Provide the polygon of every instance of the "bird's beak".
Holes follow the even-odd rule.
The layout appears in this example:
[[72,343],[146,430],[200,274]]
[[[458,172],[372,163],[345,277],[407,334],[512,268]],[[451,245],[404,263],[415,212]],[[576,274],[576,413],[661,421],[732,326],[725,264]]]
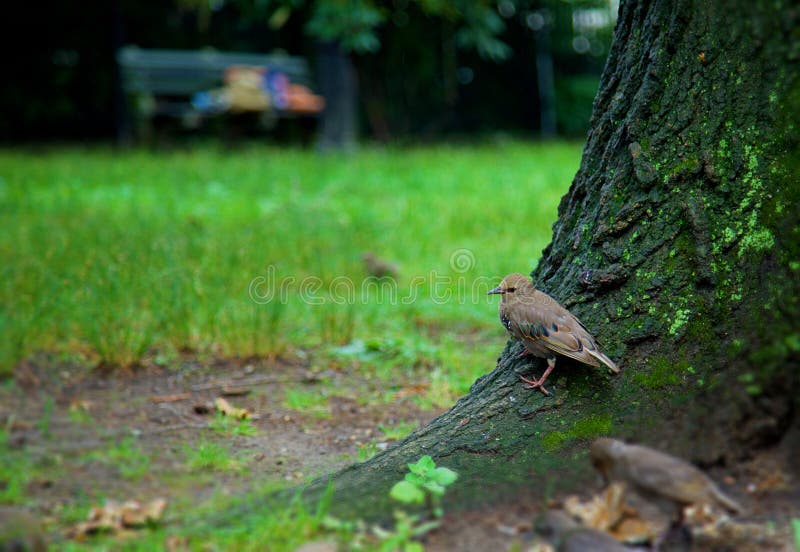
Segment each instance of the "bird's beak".
[[496,294],[503,294],[506,292],[499,287],[501,286],[497,286],[488,292],[487,295]]

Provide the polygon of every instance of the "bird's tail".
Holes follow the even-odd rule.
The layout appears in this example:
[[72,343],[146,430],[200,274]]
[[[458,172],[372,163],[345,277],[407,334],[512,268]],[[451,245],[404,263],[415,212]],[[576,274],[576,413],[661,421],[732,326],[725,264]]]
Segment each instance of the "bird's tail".
[[589,354],[590,354],[608,367],[611,371],[619,374],[620,370],[615,363],[604,354],[598,350],[588,350]]
[[739,514],[743,512],[741,505],[737,502],[723,493],[720,489],[713,485],[713,494],[718,503],[728,510],[732,513]]

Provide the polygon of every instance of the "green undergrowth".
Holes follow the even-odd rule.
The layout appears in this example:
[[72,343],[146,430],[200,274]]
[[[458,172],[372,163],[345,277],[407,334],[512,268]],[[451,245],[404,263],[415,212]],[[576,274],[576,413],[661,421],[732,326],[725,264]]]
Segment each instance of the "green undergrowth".
[[149,472],[151,463],[151,458],[142,448],[134,437],[127,437],[113,445],[101,450],[96,451],[89,455],[89,459],[99,461],[108,465],[116,469],[124,479],[139,480]]
[[135,538],[121,538],[117,536],[100,534],[83,542],[67,541],[58,542],[59,550],[120,550],[137,551],[162,549],[201,550],[269,550],[273,552],[293,552],[304,544],[325,542],[338,549],[389,552],[396,551],[421,552],[425,549],[417,539],[439,526],[444,511],[441,500],[448,488],[457,482],[459,474],[443,466],[437,466],[430,456],[424,455],[415,463],[408,463],[408,471],[392,488],[389,494],[394,501],[393,521],[380,524],[370,524],[360,518],[339,518],[332,515],[334,483],[329,483],[317,502],[310,504],[302,500],[300,490],[288,495],[284,486],[273,483],[263,484],[246,497],[215,496],[199,505],[186,503],[176,504],[165,523],[152,524],[137,533]]
[[[443,146],[421,149],[366,149],[349,156],[321,156],[308,151],[249,146],[233,153],[208,146],[181,152],[116,151],[102,148],[73,148],[36,151],[0,149],[0,334],[0,373],[9,374],[20,360],[39,350],[77,355],[112,368],[150,361],[166,362],[180,350],[223,356],[275,356],[300,348],[335,347],[357,342],[406,343],[409,335],[421,334],[435,345],[443,334],[464,336],[463,349],[470,349],[469,334],[495,326],[495,307],[484,295],[506,272],[530,270],[550,236],[550,223],[579,162],[580,145],[510,143],[501,145]],[[398,265],[398,280],[369,280],[360,256],[367,250]],[[486,350],[479,365],[491,365],[493,352]],[[413,354],[427,362],[423,346]],[[400,344],[398,359],[407,353]]]

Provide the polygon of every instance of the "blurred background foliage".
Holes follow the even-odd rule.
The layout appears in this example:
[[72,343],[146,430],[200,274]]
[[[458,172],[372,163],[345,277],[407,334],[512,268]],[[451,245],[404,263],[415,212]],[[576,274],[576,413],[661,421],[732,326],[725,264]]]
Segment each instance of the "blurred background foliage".
[[7,142],[40,139],[109,139],[116,134],[123,107],[114,52],[127,43],[146,48],[200,49],[209,47],[224,51],[283,52],[307,57],[314,66],[321,42],[333,42],[353,61],[358,81],[358,126],[361,137],[382,140],[452,137],[472,133],[504,131],[535,135],[542,130],[541,92],[537,71],[544,50],[553,65],[556,129],[560,135],[582,136],[586,129],[592,101],[609,46],[617,7],[613,1],[515,0],[486,1],[482,0],[178,0],[159,2],[87,0],[77,6],[70,3],[14,3],[6,7],[2,24],[3,41],[11,54],[0,91],[0,139]]

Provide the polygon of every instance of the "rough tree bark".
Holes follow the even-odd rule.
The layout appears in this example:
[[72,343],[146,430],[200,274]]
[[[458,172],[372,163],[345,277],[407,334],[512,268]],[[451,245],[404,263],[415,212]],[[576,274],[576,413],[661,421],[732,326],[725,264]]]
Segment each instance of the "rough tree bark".
[[[631,438],[684,455],[702,464],[724,463],[782,438],[794,418],[798,394],[800,243],[797,166],[786,152],[795,149],[797,128],[792,120],[800,104],[792,95],[800,52],[798,10],[788,3],[659,0],[622,3],[611,54],[603,75],[580,168],[560,207],[553,238],[532,275],[537,286],[565,304],[600,338],[608,355],[624,369],[618,378],[562,358],[549,381],[552,397],[524,390],[517,373],[542,372],[544,361],[515,358],[522,345],[509,340],[493,372],[479,379],[453,408],[390,450],[334,475],[336,513],[381,516],[389,513],[388,488],[406,472],[406,463],[426,454],[462,475],[444,506],[451,508],[527,492],[533,496],[576,487],[592,478],[585,456],[587,442],[600,434]],[[326,482],[314,483],[307,493],[313,498]]]

